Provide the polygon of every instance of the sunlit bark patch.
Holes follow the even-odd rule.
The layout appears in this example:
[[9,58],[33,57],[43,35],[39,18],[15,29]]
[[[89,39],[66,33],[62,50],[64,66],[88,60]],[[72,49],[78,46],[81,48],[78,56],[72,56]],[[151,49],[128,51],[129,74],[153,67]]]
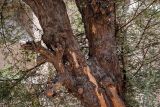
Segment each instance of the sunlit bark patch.
[[70,52],[72,56],[75,63],[76,68],[80,67],[79,66],[78,61],[76,57],[76,54],[74,52]]
[[117,93],[116,87],[112,86],[110,86],[108,87],[110,91],[112,94],[111,100],[112,100],[114,107],[125,107],[125,106],[122,100],[120,99],[118,94]]

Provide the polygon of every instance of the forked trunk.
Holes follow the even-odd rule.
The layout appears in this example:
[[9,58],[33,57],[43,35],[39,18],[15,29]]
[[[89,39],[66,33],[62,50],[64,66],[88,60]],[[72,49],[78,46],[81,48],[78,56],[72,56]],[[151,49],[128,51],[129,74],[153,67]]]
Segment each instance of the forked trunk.
[[35,46],[31,49],[41,54],[47,61],[52,63],[56,69],[58,73],[58,82],[62,84],[72,93],[81,100],[85,107],[126,107],[120,97],[121,91],[121,82],[122,84],[121,74],[116,53],[116,47],[114,35],[114,13],[113,15],[114,9],[113,0],[76,0],[77,5],[82,15],[83,21],[85,25],[85,29],[87,37],[89,41],[89,45],[90,55],[88,61],[85,59],[73,34],[67,13],[65,5],[63,0],[22,0],[29,5],[34,12],[38,18],[43,29],[44,33],[42,38],[48,49],[43,48],[40,44],[31,44]]

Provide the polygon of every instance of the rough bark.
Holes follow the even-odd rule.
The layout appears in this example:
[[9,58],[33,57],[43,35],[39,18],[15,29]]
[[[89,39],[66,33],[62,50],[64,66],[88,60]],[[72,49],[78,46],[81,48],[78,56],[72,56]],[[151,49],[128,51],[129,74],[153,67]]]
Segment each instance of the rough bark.
[[[86,33],[89,40],[90,48],[90,57],[88,61],[86,61],[79,48],[79,46],[72,32],[71,26],[69,20],[63,0],[22,0],[29,5],[38,18],[41,25],[44,33],[42,39],[48,48],[48,49],[43,48],[40,44],[36,43],[29,43],[24,47],[31,47],[28,49],[31,49],[42,55],[47,61],[52,63],[56,69],[58,73],[58,82],[62,84],[72,93],[78,98],[79,98],[86,107],[125,107],[125,106],[119,95],[121,87],[121,74],[119,70],[117,57],[116,52],[114,34],[114,19],[112,15],[113,13],[113,3],[111,0],[107,2],[101,0],[97,0],[103,2],[108,5],[110,5],[101,10],[101,5],[97,4],[96,0],[89,0],[90,2],[84,0],[77,0],[77,4],[82,14],[83,20],[85,24]],[[86,5],[85,8],[81,8],[83,1],[85,1]],[[90,16],[95,15],[97,16]]]

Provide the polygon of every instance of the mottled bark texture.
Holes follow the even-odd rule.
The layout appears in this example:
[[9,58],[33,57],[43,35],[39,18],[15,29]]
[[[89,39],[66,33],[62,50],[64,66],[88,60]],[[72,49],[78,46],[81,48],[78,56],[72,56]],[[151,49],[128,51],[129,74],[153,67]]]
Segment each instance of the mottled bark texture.
[[85,59],[73,34],[67,13],[65,5],[63,0],[22,0],[29,5],[38,18],[44,32],[42,39],[48,48],[48,49],[43,48],[40,44],[36,43],[28,43],[27,47],[28,46],[33,50],[42,55],[47,61],[52,63],[56,69],[58,73],[57,79],[55,80],[63,85],[72,93],[79,99],[81,100],[85,107],[126,107],[120,97],[121,91],[121,82],[122,84],[121,74],[119,69],[117,56],[116,53],[116,47],[114,35],[114,19],[113,10],[114,12],[113,0],[76,0],[77,5],[82,15],[83,21],[85,25],[86,34],[89,41],[90,56],[88,61]]

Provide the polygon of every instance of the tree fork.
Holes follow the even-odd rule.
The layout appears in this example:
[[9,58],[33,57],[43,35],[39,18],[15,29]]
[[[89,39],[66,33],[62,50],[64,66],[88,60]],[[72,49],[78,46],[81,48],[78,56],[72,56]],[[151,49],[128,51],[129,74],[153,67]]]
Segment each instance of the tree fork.
[[[53,54],[52,51],[45,49],[42,50],[37,48],[36,52],[41,54],[45,54],[47,59],[46,61],[50,61],[53,64],[63,80],[63,85],[78,97],[86,107],[125,107],[124,103],[119,96],[119,90],[117,90],[117,85],[116,81],[114,81],[113,77],[117,78],[117,74],[114,72],[118,72],[118,64],[116,59],[116,55],[114,51],[115,49],[115,42],[113,38],[112,31],[113,29],[107,25],[103,24],[104,29],[108,28],[110,32],[106,34],[106,32],[104,33],[105,35],[97,38],[101,41],[104,41],[100,43],[105,43],[104,48],[98,48],[96,44],[96,50],[92,51],[93,50],[92,46],[90,50],[93,54],[92,59],[87,62],[81,52],[78,44],[72,32],[71,26],[69,20],[64,2],[61,0],[22,0],[29,5],[39,20],[42,28],[44,32],[43,37],[44,42],[50,45],[55,47],[56,53],[57,54]],[[102,33],[103,35],[103,31],[101,32],[100,28],[96,28],[97,21],[94,26],[92,23],[92,30],[91,32],[95,34]],[[111,57],[112,60],[108,59],[112,64],[100,62],[100,58],[104,57],[104,56],[108,55],[107,58]],[[67,57],[68,64],[63,63],[64,55]],[[90,44],[94,44],[94,37],[93,41],[89,40]],[[110,76],[113,74],[109,71],[114,71],[113,76]],[[52,55],[54,57],[48,57]],[[37,44],[34,48],[36,49]],[[105,42],[107,40],[107,45]],[[101,50],[106,49],[103,51]],[[106,67],[103,66],[108,66]]]

